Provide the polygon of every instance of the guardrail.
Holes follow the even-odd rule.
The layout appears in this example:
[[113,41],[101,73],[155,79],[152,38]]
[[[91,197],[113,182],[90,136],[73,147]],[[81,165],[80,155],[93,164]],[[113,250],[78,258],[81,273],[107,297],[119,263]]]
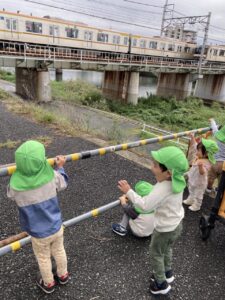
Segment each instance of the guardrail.
[[[158,136],[154,138],[140,140],[133,142],[116,145],[103,148],[96,149],[73,154],[65,155],[66,159],[66,162],[79,160],[80,159],[86,159],[95,156],[99,156],[114,152],[116,151],[127,150],[127,149],[137,147],[162,141],[176,139],[181,137],[186,136],[190,133],[203,133],[211,130],[210,126],[205,128],[201,128],[183,132],[175,133],[164,136]],[[0,177],[3,176],[11,175],[16,170],[16,166],[15,164],[11,164],[10,166],[4,168],[0,168]],[[54,165],[55,159],[56,158],[49,158],[48,161],[50,165]]]

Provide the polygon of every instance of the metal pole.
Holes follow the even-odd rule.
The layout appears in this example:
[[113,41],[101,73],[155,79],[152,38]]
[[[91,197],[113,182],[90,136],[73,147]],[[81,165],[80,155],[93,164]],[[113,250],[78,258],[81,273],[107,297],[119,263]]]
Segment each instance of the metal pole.
[[[119,205],[120,204],[120,200],[117,200],[115,201],[100,207],[96,209],[94,209],[88,212],[69,220],[65,221],[62,226],[69,227],[78,223],[91,217],[95,217],[102,213]],[[8,245],[1,248],[0,249],[0,256],[2,256],[9,252],[14,252],[18,250],[23,246],[31,242],[31,236],[28,236],[28,237],[21,239]]]
[[205,31],[202,47],[199,61],[198,74],[201,74],[202,63],[204,56],[205,48],[208,38],[208,34],[210,22],[211,16],[211,12],[208,13],[207,23],[206,21]]
[[[79,160],[80,159],[85,159],[89,158],[93,156],[105,155],[107,153],[111,153],[116,151],[125,150],[132,148],[141,146],[154,143],[165,141],[165,140],[176,139],[183,136],[187,136],[190,133],[203,133],[208,131],[212,129],[209,127],[205,128],[196,129],[192,130],[178,133],[174,133],[169,135],[163,136],[156,136],[158,137],[148,139],[140,140],[133,142],[121,144],[113,146],[86,151],[83,151],[83,152],[66,155],[66,162]],[[15,164],[12,165],[4,168],[0,168],[0,177],[10,175],[15,172],[16,168]],[[54,158],[51,158],[47,160],[49,161],[50,165],[54,165]]]
[[168,3],[168,0],[166,0],[163,10],[162,20],[161,29],[160,36],[162,37],[163,36],[164,26],[166,12]]

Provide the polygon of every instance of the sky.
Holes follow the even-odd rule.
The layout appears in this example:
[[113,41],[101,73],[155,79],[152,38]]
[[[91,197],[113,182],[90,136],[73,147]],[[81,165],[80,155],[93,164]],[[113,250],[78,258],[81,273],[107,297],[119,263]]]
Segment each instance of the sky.
[[[115,30],[148,36],[155,36],[160,35],[163,7],[166,0],[0,0],[0,9],[4,8],[8,11],[15,12],[19,10],[22,13],[32,14],[38,16],[50,15],[52,17],[58,17],[69,20],[82,22],[95,27]],[[208,44],[225,44],[225,4],[224,0],[170,0],[168,4],[174,4],[174,17],[191,16],[202,16],[206,15],[210,12],[212,13],[210,25]],[[204,34],[202,25],[190,25],[186,29],[198,30],[198,40],[200,43]],[[59,8],[51,7],[54,6]]]

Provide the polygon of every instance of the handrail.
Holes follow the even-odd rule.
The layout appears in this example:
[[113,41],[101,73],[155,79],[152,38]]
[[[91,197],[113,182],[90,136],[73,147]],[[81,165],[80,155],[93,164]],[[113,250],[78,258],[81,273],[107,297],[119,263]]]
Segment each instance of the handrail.
[[[96,149],[73,154],[65,155],[66,159],[66,162],[79,160],[80,159],[86,159],[95,156],[99,156],[104,155],[107,153],[111,153],[116,151],[125,150],[132,148],[163,141],[172,139],[176,139],[183,136],[187,136],[190,133],[203,133],[211,130],[210,126],[205,128],[201,128],[172,134],[164,136],[158,136],[154,138],[140,140],[128,143],[105,147],[106,148],[100,148]],[[0,177],[3,176],[11,175],[15,172],[16,168],[15,164],[9,166],[4,168],[0,168]],[[48,162],[53,166],[55,162],[55,158],[50,158],[49,157]]]

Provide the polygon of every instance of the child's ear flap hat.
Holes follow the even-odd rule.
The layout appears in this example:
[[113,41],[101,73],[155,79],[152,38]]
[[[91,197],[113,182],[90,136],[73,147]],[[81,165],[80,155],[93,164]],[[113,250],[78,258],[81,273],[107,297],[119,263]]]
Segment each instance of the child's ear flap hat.
[[54,172],[52,168],[46,159],[45,154],[45,149],[44,145],[36,141],[31,140],[24,143],[17,149],[15,153],[16,171],[12,175],[10,181],[10,187],[15,190],[20,191],[31,190],[39,187],[51,181],[54,176]]
[[164,147],[157,151],[151,151],[151,154],[154,160],[164,165],[172,174],[172,189],[173,193],[179,193],[183,191],[186,185],[186,182],[183,175],[188,169],[189,165],[186,157],[182,150],[174,146],[170,146],[168,147]]
[[225,143],[225,124],[221,129],[216,132],[215,137],[220,141],[224,143]]
[[214,154],[216,154],[218,152],[219,148],[216,142],[212,140],[208,139],[201,138],[203,139],[201,141],[205,148],[206,149],[209,161],[213,164],[217,163],[216,162],[215,157],[214,159]]

